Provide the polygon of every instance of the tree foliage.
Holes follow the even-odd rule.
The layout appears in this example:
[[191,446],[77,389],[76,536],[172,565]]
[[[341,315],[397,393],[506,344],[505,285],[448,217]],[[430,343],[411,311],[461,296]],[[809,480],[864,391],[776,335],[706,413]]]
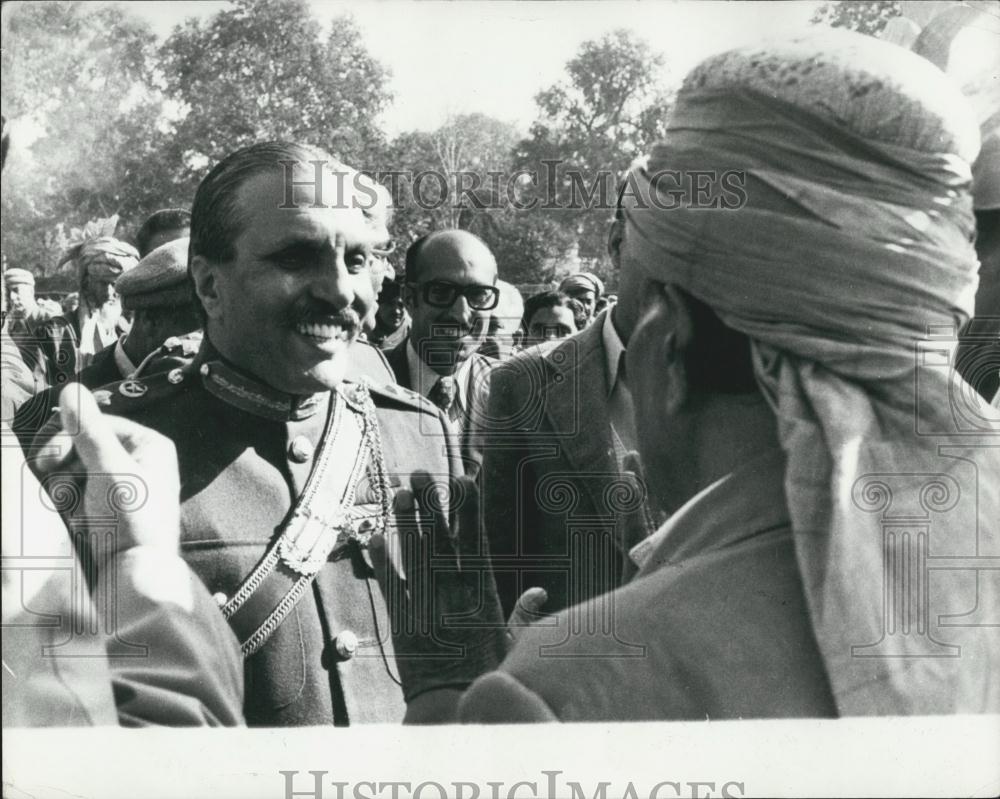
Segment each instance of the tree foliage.
[[383,139],[376,120],[390,101],[387,70],[367,52],[355,23],[348,16],[334,19],[326,39],[304,0],[234,0],[233,7],[205,20],[190,19],[165,42],[161,54],[167,96],[184,110],[176,127],[177,159],[193,173],[200,174],[206,163],[214,162],[241,146],[267,139],[289,139],[322,147],[351,164],[364,159]]
[[[120,217],[118,236],[126,237],[156,208],[190,205],[194,189],[209,165],[243,144],[280,137],[314,144],[373,174],[396,173],[389,181],[397,205],[393,225],[399,269],[407,244],[430,230],[457,226],[479,233],[494,250],[503,277],[517,283],[544,283],[581,264],[603,271],[604,243],[617,178],[631,161],[661,135],[670,97],[663,91],[663,57],[624,30],[584,44],[566,66],[566,78],[537,95],[538,117],[526,140],[512,124],[479,113],[455,116],[433,131],[408,131],[387,142],[379,118],[391,101],[388,70],[370,54],[353,20],[341,16],[322,27],[305,0],[234,0],[219,13],[181,23],[162,44],[129,7],[75,2],[25,3],[4,8],[3,113],[15,123],[15,141],[3,180],[3,250],[8,263],[47,273],[70,238],[90,220]],[[516,176],[523,170],[539,173],[537,186]],[[602,176],[606,185],[588,201],[586,195]],[[549,182],[544,161],[560,161]],[[423,173],[419,199],[414,192],[414,178]]]
[[61,242],[54,223],[80,227],[93,217],[127,216],[146,199],[159,133],[157,125],[162,106],[153,76],[156,54],[156,40],[146,24],[112,6],[92,7],[82,2],[15,5],[6,16],[2,65],[5,76],[2,91],[3,113],[17,131],[29,133],[33,140],[28,146],[14,148],[4,176],[4,253],[10,262],[31,265],[40,271],[53,267]]
[[578,227],[579,255],[587,260],[604,258],[606,233],[618,179],[633,160],[662,137],[672,96],[664,90],[664,56],[654,51],[649,44],[626,30],[616,30],[595,41],[585,42],[566,68],[567,79],[537,94],[539,116],[531,129],[531,137],[521,142],[516,153],[516,165],[538,175],[538,195],[544,205],[561,207],[547,211],[563,227]]
[[812,19],[812,23],[827,24],[833,27],[844,28],[877,37],[885,27],[889,20],[902,14],[899,0],[836,0],[838,1],[825,3],[817,9]]

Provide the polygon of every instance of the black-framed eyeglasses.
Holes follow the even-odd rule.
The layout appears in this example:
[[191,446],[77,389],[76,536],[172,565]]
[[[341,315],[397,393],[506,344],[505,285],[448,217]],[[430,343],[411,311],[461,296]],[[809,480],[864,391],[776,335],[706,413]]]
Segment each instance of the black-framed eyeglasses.
[[470,307],[478,311],[484,311],[493,310],[498,305],[500,294],[498,287],[487,285],[461,285],[443,281],[429,281],[425,283],[409,284],[413,286],[422,286],[422,297],[427,304],[440,308],[448,308],[456,301],[459,296],[464,296]]

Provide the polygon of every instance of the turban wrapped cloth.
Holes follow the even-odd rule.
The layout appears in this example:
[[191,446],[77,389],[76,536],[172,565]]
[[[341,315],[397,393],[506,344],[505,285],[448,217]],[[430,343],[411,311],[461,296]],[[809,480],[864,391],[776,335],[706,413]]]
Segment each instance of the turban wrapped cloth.
[[35,286],[35,278],[32,272],[26,269],[14,267],[6,270],[3,274],[5,285],[8,287],[23,285]]
[[81,281],[85,277],[114,280],[137,264],[139,260],[138,252],[133,246],[112,237],[102,237],[82,243],[74,256]]
[[[901,612],[892,602],[910,602],[920,580],[918,603],[932,601],[934,626],[948,612],[974,626],[984,611],[996,625],[1000,599],[995,570],[1000,552],[1000,419],[988,412],[961,430],[954,403],[975,393],[950,368],[924,368],[922,345],[940,341],[934,352],[947,349],[972,311],[977,279],[969,166],[978,152],[978,126],[964,100],[935,67],[903,49],[860,35],[830,31],[762,49],[744,48],[709,59],[688,75],[669,121],[665,140],[629,175],[620,201],[626,218],[625,251],[654,282],[675,285],[708,305],[726,325],[749,336],[757,383],[776,414],[781,445],[786,455],[785,493],[809,614],[838,709],[842,715],[979,711],[1000,706],[998,629],[955,626],[957,644],[934,641],[927,630],[893,628]],[[691,186],[663,176],[703,171],[744,175],[742,208],[715,208]],[[985,557],[985,571],[928,570],[929,558],[949,555]],[[923,533],[908,509],[927,514]],[[740,197],[716,187],[710,200]]]

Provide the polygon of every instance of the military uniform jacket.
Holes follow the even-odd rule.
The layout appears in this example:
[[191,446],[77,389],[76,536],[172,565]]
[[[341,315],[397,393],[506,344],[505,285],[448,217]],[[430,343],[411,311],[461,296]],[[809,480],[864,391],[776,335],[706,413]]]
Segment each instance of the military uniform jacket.
[[[460,571],[454,526],[446,523],[454,507],[435,490],[460,473],[457,457],[437,408],[408,391],[391,386],[371,390],[390,486],[398,493],[426,474],[434,485],[416,499],[423,508],[439,503],[440,519],[422,526],[416,539],[437,565],[431,581],[426,564],[400,563],[381,550],[349,540],[332,552],[307,591],[259,651],[245,660],[245,716],[249,725],[272,726],[402,721],[406,701],[433,688],[462,688],[498,662],[503,645],[498,605],[487,565]],[[360,413],[352,383],[302,401],[268,387],[223,362],[207,343],[191,365],[158,375],[108,386],[96,395],[108,412],[123,414],[168,436],[176,445],[181,479],[182,555],[223,605],[264,555],[307,483],[331,403],[345,403],[346,411]],[[372,505],[372,487],[362,480],[354,500],[357,507]],[[414,528],[394,513],[392,531],[401,535]],[[333,500],[318,496],[312,508],[331,514]],[[358,448],[346,453],[333,449],[334,457],[355,458]]]

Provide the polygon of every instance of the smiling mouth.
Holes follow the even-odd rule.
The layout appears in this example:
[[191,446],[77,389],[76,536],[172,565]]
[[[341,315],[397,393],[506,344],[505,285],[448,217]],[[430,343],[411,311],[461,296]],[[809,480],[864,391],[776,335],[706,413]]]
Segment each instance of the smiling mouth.
[[333,341],[339,341],[347,344],[353,340],[354,336],[352,331],[341,325],[314,323],[299,323],[294,326],[294,330],[300,335],[317,343],[327,343]]

